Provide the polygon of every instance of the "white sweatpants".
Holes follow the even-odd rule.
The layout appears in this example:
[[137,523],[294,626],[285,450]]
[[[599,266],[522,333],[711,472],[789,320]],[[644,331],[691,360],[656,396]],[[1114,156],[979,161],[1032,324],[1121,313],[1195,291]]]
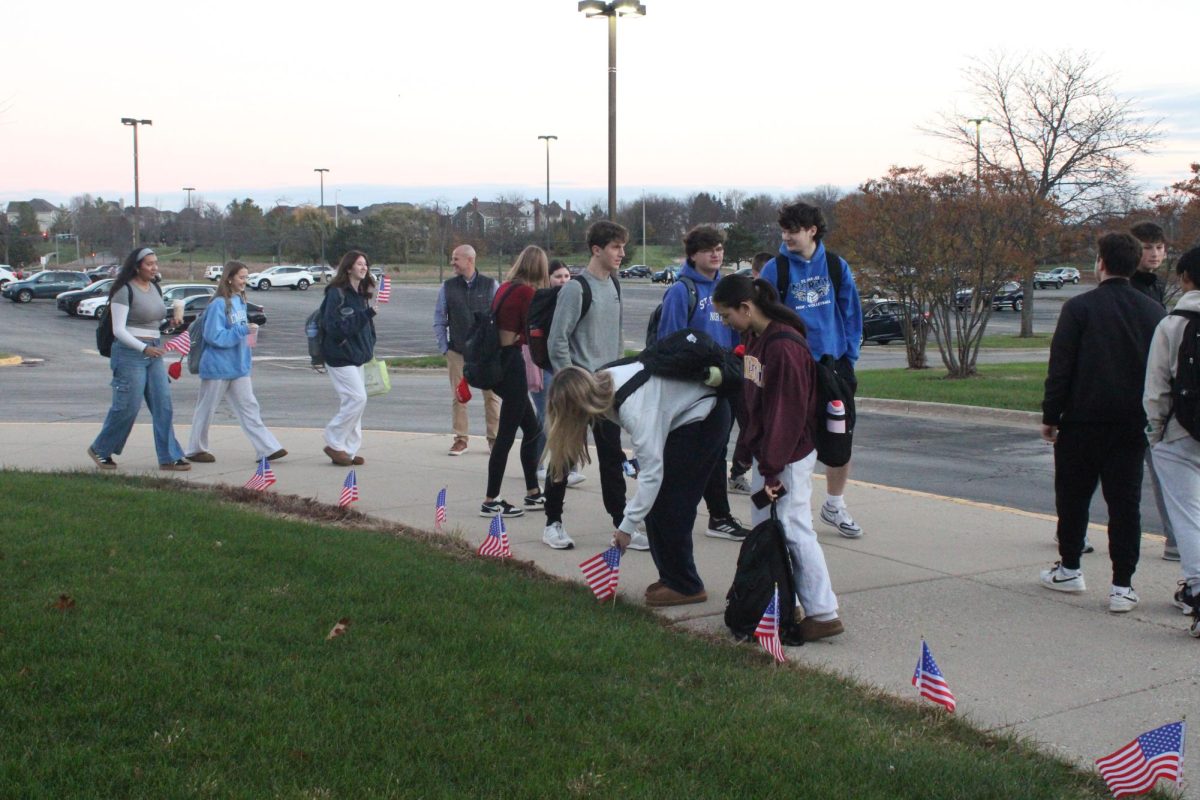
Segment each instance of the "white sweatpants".
[[[811,494],[816,455],[815,451],[802,460],[789,464],[779,476],[788,492],[776,502],[776,513],[784,528],[788,547],[792,560],[799,601],[807,616],[827,620],[836,617],[838,602],[833,590],[825,558],[813,526]],[[759,491],[765,485],[756,460],[752,469],[751,494]],[[752,523],[756,526],[770,517],[770,506],[760,509],[755,506],[752,510]]]
[[1200,441],[1187,436],[1170,442],[1161,442],[1153,446],[1153,458],[1164,501],[1174,533],[1180,556],[1183,578],[1193,590],[1200,589]]
[[208,435],[213,418],[222,399],[226,399],[255,450],[256,458],[260,459],[281,449],[281,445],[261,420],[260,407],[253,392],[250,376],[246,376],[232,380],[202,379],[193,419],[189,443],[186,452],[188,456],[209,451]]
[[367,399],[362,366],[333,367],[327,366],[326,371],[338,395],[340,404],[338,412],[324,429],[324,440],[331,449],[343,451],[352,457],[356,455],[362,443],[362,417],[366,407]]

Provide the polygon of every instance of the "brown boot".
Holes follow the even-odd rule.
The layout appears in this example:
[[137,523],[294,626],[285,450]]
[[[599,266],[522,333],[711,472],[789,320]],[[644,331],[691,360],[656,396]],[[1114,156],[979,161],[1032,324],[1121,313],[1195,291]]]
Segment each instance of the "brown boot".
[[647,588],[645,596],[645,604],[650,607],[663,607],[702,603],[707,601],[707,593],[703,590],[693,595],[685,595],[659,583]]
[[323,450],[325,454],[329,457],[334,464],[340,466],[349,466],[353,465],[353,459],[349,454],[343,451],[333,449],[329,446],[325,446]]
[[836,618],[826,621],[818,621],[810,617],[806,617],[799,624],[800,631],[804,641],[809,642],[838,635],[844,632],[844,626],[840,618]]

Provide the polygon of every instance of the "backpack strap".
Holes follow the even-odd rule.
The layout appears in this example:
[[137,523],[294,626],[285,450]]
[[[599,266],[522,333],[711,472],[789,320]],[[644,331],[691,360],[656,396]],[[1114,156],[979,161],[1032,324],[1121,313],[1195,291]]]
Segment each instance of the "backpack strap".
[[689,297],[686,323],[690,328],[692,317],[698,305],[698,290],[694,280],[687,276],[680,276],[679,281],[687,287]]
[[[826,255],[827,273],[830,279],[833,290],[835,312],[841,317],[841,311],[837,301],[842,284],[841,257],[826,248]],[[786,299],[790,282],[790,259],[785,255],[777,254],[775,258],[776,268],[776,287],[781,300],[786,303]]]
[[580,320],[588,313],[592,303],[592,291],[589,282],[580,276],[572,278],[580,283],[582,294]]
[[1191,321],[1195,321],[1200,320],[1200,312],[1181,309],[1175,309],[1168,314],[1171,316],[1176,316],[1183,317]]
[[765,347],[775,340],[782,339],[786,339],[803,345],[807,350],[809,346],[806,338],[793,329],[789,328],[774,332],[764,340],[763,345]]
[[643,369],[631,376],[614,394],[612,407],[614,411],[618,411],[627,398],[634,392],[646,383],[647,383],[651,376],[650,371],[643,366]]

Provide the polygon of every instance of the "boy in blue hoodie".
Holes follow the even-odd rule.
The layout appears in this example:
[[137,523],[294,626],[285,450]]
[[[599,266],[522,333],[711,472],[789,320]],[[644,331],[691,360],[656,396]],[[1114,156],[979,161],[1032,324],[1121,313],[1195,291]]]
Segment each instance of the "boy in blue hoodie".
[[[800,316],[807,328],[807,338],[813,359],[818,360],[827,353],[839,361],[838,370],[856,389],[854,370],[862,339],[862,310],[858,292],[848,264],[839,257],[836,264],[829,264],[822,239],[829,228],[819,207],[802,202],[782,206],[779,217],[783,242],[776,257],[763,268],[761,277],[778,288],[781,263],[788,271],[784,302]],[[850,470],[848,462],[844,467],[826,467],[827,496],[820,513],[821,519],[837,529],[844,538],[860,538],[863,534],[862,528],[851,518],[843,497]],[[830,270],[837,270],[841,280],[836,292]]]
[[[724,324],[712,303],[711,295],[719,279],[726,237],[723,231],[711,226],[697,226],[688,231],[683,240],[686,258],[679,278],[664,294],[658,330],[659,339],[684,328],[689,328],[707,333],[718,343],[731,351],[738,343],[738,335]],[[749,531],[732,515],[729,503],[725,454],[733,417],[742,418],[740,398],[734,398],[730,424],[725,430],[721,455],[714,466],[703,495],[710,514],[706,536],[741,542]]]

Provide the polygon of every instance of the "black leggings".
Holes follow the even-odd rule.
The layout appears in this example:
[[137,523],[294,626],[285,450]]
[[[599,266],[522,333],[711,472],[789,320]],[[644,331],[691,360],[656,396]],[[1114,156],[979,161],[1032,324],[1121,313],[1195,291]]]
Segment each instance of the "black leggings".
[[498,429],[489,459],[486,497],[496,499],[499,495],[505,469],[518,426],[522,432],[520,459],[528,491],[538,491],[537,472],[538,442],[541,429],[529,397],[524,362],[519,344],[501,348],[502,382],[493,390],[501,399]]

